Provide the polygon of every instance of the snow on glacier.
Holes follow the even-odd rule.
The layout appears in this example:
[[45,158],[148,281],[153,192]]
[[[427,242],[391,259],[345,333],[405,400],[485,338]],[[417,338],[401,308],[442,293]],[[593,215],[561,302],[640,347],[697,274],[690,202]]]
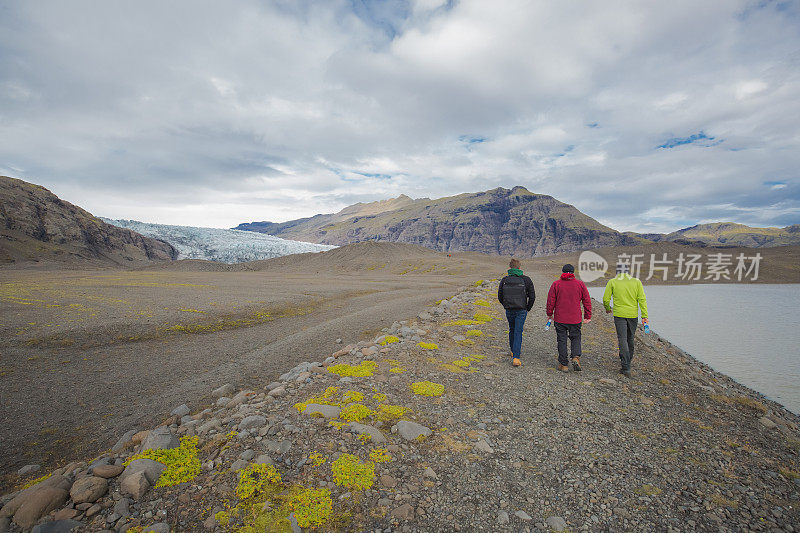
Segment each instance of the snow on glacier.
[[129,229],[145,236],[155,238],[171,244],[179,253],[178,259],[201,259],[229,263],[236,263],[273,258],[292,254],[330,250],[337,247],[283,239],[270,235],[248,231],[229,229],[182,226],[147,223],[131,220],[113,220],[100,217],[104,222],[116,226]]

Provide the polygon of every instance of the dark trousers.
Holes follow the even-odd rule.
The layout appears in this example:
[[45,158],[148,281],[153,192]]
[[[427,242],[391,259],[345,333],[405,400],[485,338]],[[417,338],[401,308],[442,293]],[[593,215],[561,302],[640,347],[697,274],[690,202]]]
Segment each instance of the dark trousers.
[[506,314],[509,325],[509,341],[510,349],[514,358],[519,358],[521,353],[522,337],[523,329],[527,314],[527,309],[506,309]]
[[555,322],[555,329],[557,337],[558,358],[559,362],[562,366],[567,366],[569,362],[568,358],[567,339],[570,339],[571,351],[571,355],[573,358],[582,356],[581,345],[581,323],[575,324],[567,324]]
[[631,362],[634,355],[634,337],[638,322],[638,318],[624,318],[614,316],[614,322],[618,339],[619,351],[619,355],[621,362],[621,368],[624,370],[630,370]]

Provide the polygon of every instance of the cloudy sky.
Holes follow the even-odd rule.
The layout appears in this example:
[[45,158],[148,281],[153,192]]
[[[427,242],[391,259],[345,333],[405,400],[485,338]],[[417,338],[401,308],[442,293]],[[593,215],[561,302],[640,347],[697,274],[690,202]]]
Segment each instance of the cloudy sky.
[[35,182],[98,215],[163,223],[223,227],[254,220],[282,221],[401,194],[434,197],[519,185],[555,197],[620,230],[667,231],[705,221],[730,220],[755,225],[783,225],[800,222],[800,2],[719,0],[652,2],[431,0],[123,1],[6,1],[0,2],[0,173]]

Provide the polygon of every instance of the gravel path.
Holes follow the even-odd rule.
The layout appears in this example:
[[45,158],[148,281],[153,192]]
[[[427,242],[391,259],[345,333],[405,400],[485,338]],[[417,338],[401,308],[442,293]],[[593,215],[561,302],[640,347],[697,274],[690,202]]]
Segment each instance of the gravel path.
[[[112,477],[108,494],[97,499],[95,513],[69,499],[61,516],[80,520],[87,532],[107,528],[124,532],[133,525],[189,531],[221,531],[289,525],[284,519],[290,511],[293,521],[318,518],[324,531],[796,531],[800,501],[797,417],[699,363],[654,335],[637,335],[640,349],[634,361],[632,380],[619,375],[613,324],[596,302],[594,322],[584,328],[583,372],[557,372],[554,332],[543,332],[542,297],[529,315],[520,368],[512,368],[506,351],[507,325],[495,300],[496,282],[467,289],[410,321],[391,324],[373,341],[351,345],[319,363],[298,365],[275,382],[234,395],[232,386],[216,406],[186,417],[180,412],[165,422],[166,435],[197,436],[201,472],[190,481],[132,496]],[[250,497],[242,474],[258,463],[273,463],[282,482],[263,485]],[[100,458],[101,462],[122,463],[159,433],[145,433]],[[75,463],[59,471],[74,488],[93,465]],[[430,393],[440,396],[414,394],[414,382]],[[116,512],[124,499],[128,515]],[[537,289],[545,286],[547,280],[535,279]]]

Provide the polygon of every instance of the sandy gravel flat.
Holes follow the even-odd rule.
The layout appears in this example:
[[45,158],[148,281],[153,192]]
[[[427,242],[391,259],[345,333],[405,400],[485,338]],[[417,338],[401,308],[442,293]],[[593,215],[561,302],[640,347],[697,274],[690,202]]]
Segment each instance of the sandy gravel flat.
[[423,253],[424,258],[408,257],[401,262],[375,262],[376,268],[357,263],[356,272],[333,264],[329,272],[320,272],[318,256],[312,272],[283,261],[275,271],[212,272],[156,269],[145,271],[44,271],[0,270],[0,395],[3,407],[0,417],[0,475],[6,476],[25,464],[57,465],[66,458],[88,457],[108,447],[126,430],[152,426],[174,407],[186,402],[193,407],[210,402],[209,391],[227,381],[239,387],[270,381],[299,362],[320,360],[336,349],[336,339],[354,340],[370,338],[386,324],[413,317],[425,307],[454,293],[458,287],[497,270],[491,261],[461,260]]

